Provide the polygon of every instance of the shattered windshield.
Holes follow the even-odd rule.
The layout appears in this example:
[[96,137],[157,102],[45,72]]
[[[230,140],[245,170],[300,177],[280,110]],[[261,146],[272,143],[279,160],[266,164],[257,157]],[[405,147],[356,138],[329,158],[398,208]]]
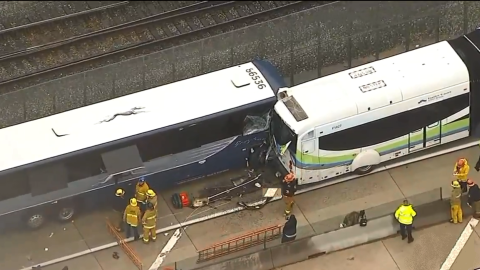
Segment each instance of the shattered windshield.
[[285,145],[290,142],[290,144],[288,148],[293,151],[295,151],[296,147],[296,141],[297,137],[295,133],[289,128],[275,111],[273,111],[272,124],[272,128],[273,134],[277,143],[282,146]]
[[270,111],[268,111],[258,115],[247,115],[245,119],[244,120],[244,126],[243,133],[244,135],[248,135],[268,130],[270,123]]

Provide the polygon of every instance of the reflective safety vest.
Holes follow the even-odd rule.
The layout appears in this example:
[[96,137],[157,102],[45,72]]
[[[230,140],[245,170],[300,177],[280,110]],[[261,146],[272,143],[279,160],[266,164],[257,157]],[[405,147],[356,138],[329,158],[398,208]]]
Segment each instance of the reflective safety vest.
[[158,200],[157,196],[152,196],[154,197],[149,197],[148,200],[148,202],[152,204],[155,210],[156,209],[157,209]]
[[395,214],[395,218],[402,224],[409,225],[413,223],[413,217],[417,216],[416,215],[416,213],[412,206],[413,205],[406,205],[408,206],[402,205],[396,210]]
[[136,198],[138,202],[145,203],[147,198],[146,192],[150,189],[147,183],[145,181],[141,187],[138,182],[136,185],[135,191],[136,189],[135,198]]
[[124,215],[124,219],[126,222],[128,224],[135,227],[138,226],[139,220],[139,218],[141,214],[139,207],[137,206],[128,205],[125,210]]
[[142,219],[143,227],[149,229],[154,228],[156,225],[156,211],[154,210],[150,210],[150,209],[146,211]]
[[458,180],[464,182],[468,180],[468,176],[470,167],[469,166],[467,161],[465,159],[465,162],[463,166],[461,167],[457,167],[457,163],[455,163],[454,169],[454,173],[459,175],[456,176]]

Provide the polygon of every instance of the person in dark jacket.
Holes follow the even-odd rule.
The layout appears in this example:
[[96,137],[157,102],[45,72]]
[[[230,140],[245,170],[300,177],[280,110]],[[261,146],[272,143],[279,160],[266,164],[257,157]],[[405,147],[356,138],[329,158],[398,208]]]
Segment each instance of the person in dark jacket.
[[290,215],[288,219],[283,228],[282,233],[282,238],[281,243],[284,243],[292,241],[296,239],[297,227],[297,221],[295,215]]
[[480,189],[478,185],[471,180],[470,179],[466,182],[469,188],[468,193],[468,206],[473,208],[474,211],[473,216],[476,218],[480,218]]
[[123,213],[125,208],[129,203],[124,190],[120,188],[116,190],[115,194],[115,198],[114,198],[112,207],[114,211],[115,216],[114,225],[115,225],[118,232],[122,232],[123,230]]

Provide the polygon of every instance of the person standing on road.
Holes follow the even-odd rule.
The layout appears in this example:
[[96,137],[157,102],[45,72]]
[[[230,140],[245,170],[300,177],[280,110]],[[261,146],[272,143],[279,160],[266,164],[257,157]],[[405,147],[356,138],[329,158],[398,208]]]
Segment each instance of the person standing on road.
[[413,243],[414,239],[412,235],[412,227],[413,219],[416,215],[416,213],[412,206],[408,201],[409,200],[404,200],[402,204],[398,208],[395,212],[395,217],[398,221],[400,224],[400,232],[403,240],[408,237],[408,243]]
[[147,204],[150,203],[152,204],[155,210],[157,209],[158,201],[158,199],[156,193],[151,189],[150,188],[147,192]]
[[281,243],[285,243],[288,242],[293,241],[296,239],[297,227],[297,221],[295,215],[292,214],[292,215],[288,217],[287,221],[284,226],[282,232],[282,236]]
[[468,206],[473,208],[473,217],[478,218],[480,218],[480,189],[478,185],[471,180],[470,179],[466,182],[469,188],[468,193]]
[[470,168],[466,159],[464,158],[460,158],[455,164],[453,174],[457,179],[456,179],[459,183],[461,187],[462,193],[468,192],[467,191],[467,183],[468,175]]
[[126,238],[129,238],[132,230],[134,235],[134,240],[138,240],[139,238],[138,225],[140,223],[140,219],[141,213],[136,199],[135,198],[131,198],[130,200],[130,204],[125,208],[123,219],[125,222],[127,227],[126,230]]
[[145,212],[145,208],[147,197],[147,191],[150,189],[148,184],[146,182],[144,176],[140,177],[138,182],[135,187],[135,198],[139,204],[140,209],[143,214]]
[[282,191],[283,199],[285,203],[285,209],[284,214],[286,217],[290,215],[294,204],[294,197],[297,187],[297,181],[293,173],[288,173],[284,178],[282,182]]
[[118,232],[122,232],[123,230],[124,224],[123,219],[123,215],[125,208],[128,204],[125,194],[125,191],[121,188],[120,188],[116,190],[115,194],[115,198],[113,202],[113,209],[115,213],[115,217],[114,224],[115,225]]
[[461,205],[461,198],[462,194],[461,187],[458,181],[453,181],[450,201],[451,207],[451,218],[450,222],[456,224],[458,223],[462,223],[463,217],[463,213]]
[[156,210],[153,205],[149,201],[147,204],[147,209],[145,213],[142,218],[143,230],[143,243],[148,244],[150,239],[150,237],[154,243],[156,240],[156,229],[157,215]]

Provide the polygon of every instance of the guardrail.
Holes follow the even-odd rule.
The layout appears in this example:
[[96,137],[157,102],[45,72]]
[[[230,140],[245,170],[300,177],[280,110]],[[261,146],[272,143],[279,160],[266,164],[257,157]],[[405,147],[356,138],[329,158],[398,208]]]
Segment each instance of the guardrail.
[[130,259],[135,266],[140,270],[144,269],[143,268],[143,264],[140,259],[139,257],[133,249],[128,245],[123,236],[118,233],[115,227],[116,226],[113,226],[108,218],[106,218],[106,223],[108,231],[114,236],[117,242],[124,252]]
[[266,243],[280,237],[282,232],[283,225],[277,225],[269,227],[263,229],[254,231],[238,237],[225,241],[215,244],[205,249],[198,251],[198,258],[197,262],[202,262],[213,259],[230,254],[258,245],[262,244],[266,245]]

